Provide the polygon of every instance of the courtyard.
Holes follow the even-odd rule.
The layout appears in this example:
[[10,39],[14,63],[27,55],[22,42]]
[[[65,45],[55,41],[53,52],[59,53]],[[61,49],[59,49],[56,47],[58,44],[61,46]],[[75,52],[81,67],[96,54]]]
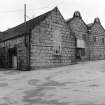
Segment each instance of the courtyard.
[[0,105],[105,105],[105,60],[101,60],[99,61],[95,61],[81,62],[77,64],[63,67],[55,68],[44,69],[38,70],[26,71],[10,70],[0,69]]

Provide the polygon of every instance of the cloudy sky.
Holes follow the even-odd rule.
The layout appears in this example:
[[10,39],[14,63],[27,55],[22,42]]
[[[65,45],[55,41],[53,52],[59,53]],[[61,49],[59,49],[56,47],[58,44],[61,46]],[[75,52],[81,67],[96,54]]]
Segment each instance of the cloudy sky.
[[27,6],[27,20],[31,19],[47,11],[52,9],[56,6],[58,6],[58,7],[65,19],[71,18],[73,15],[74,11],[75,11],[79,10],[81,13],[83,19],[87,24],[93,22],[95,17],[99,17],[102,24],[105,28],[105,0],[0,0],[0,31],[2,31],[15,26],[23,22],[24,22],[24,5],[26,2]]

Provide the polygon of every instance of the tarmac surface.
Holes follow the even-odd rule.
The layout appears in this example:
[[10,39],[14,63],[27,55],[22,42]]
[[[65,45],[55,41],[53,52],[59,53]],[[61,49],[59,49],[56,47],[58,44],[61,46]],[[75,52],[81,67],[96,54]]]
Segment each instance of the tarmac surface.
[[99,60],[101,61],[93,61],[81,63],[74,65],[67,66],[58,68],[44,69],[39,70],[27,71],[9,70],[1,69],[0,74],[0,105],[105,105],[105,61],[103,60]]

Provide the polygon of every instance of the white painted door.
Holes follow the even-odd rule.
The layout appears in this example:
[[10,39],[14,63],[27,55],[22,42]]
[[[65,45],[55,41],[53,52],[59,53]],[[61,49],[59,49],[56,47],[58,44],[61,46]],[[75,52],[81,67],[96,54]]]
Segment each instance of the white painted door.
[[17,67],[17,56],[13,56],[13,68],[16,69]]

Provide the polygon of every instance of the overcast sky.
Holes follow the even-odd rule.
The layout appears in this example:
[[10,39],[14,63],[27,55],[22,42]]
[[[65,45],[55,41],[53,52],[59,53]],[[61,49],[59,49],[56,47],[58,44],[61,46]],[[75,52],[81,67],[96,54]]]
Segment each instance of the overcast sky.
[[0,0],[0,30],[2,31],[15,26],[23,22],[24,22],[24,5],[26,2],[27,6],[27,20],[28,20],[52,9],[57,5],[60,11],[64,17],[66,19],[71,18],[73,15],[74,11],[80,10],[83,20],[88,24],[93,22],[95,17],[99,17],[102,24],[105,28],[105,0]]

